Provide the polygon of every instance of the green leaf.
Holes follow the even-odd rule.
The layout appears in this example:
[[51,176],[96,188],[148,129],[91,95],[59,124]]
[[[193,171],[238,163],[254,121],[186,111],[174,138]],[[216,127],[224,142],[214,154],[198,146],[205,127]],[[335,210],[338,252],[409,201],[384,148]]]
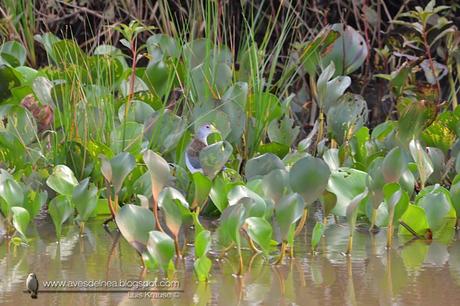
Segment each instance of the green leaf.
[[312,251],[314,251],[316,250],[322,236],[324,232],[325,228],[323,223],[321,222],[316,222],[316,223],[313,229],[312,234],[311,243]]
[[327,190],[335,194],[337,198],[337,202],[336,205],[332,211],[335,215],[341,216],[345,216],[348,204],[350,203],[353,198],[364,191],[366,187],[366,179],[367,175],[365,172],[351,168],[346,168],[344,167],[332,172],[329,180]]
[[[246,206],[246,217],[254,217],[252,216],[261,217],[266,213],[266,204],[264,199],[256,193],[247,187],[243,185],[238,185],[233,188],[228,194],[228,201],[230,206],[238,205],[239,203]],[[251,201],[245,201],[249,199]]]
[[275,203],[279,202],[280,199],[290,190],[289,179],[289,174],[286,170],[282,169],[275,169],[269,173],[264,176],[262,180],[262,189],[265,196],[269,198]]
[[202,207],[203,204],[207,201],[212,185],[212,181],[201,173],[197,172],[192,174],[194,185],[194,192],[195,190],[194,197],[192,207]]
[[[401,216],[400,221],[406,223],[418,236],[424,237],[424,236],[429,228],[429,226],[425,211],[423,208],[415,205],[409,204],[407,209],[403,215]],[[412,235],[404,226],[400,225],[399,226],[398,234],[405,236]]]
[[403,152],[400,147],[395,147],[387,154],[383,160],[382,167],[382,171],[386,182],[398,182],[402,174],[405,170],[406,166],[406,161],[405,163]]
[[219,211],[223,212],[228,205],[228,198],[227,196],[230,190],[237,186],[243,183],[239,181],[234,181],[230,178],[225,175],[225,172],[221,172],[214,180],[209,195],[212,201]]
[[222,212],[220,224],[218,230],[219,234],[219,238],[224,245],[226,246],[232,242],[234,242],[239,248],[241,243],[240,230],[244,222],[245,210],[244,205],[233,205],[228,207]]
[[147,243],[149,239],[149,232],[155,230],[155,219],[152,211],[146,208],[130,204],[127,204],[121,207],[121,208],[115,216],[115,220],[119,230],[125,239],[141,254],[147,252]]
[[53,221],[55,227],[57,239],[60,240],[62,230],[62,226],[64,222],[66,222],[69,218],[73,214],[74,210],[68,197],[64,195],[57,195],[48,205],[48,211]]
[[350,26],[340,23],[338,23],[331,26],[333,31],[337,31],[340,35],[335,41],[332,46],[332,48],[328,48],[322,57],[322,62],[324,66],[329,65],[330,61],[334,62],[336,70],[336,75],[346,75],[350,74],[359,68],[364,62],[368,54],[368,48],[364,39],[360,33]]
[[13,225],[18,232],[26,239],[26,235],[27,227],[30,221],[30,215],[28,211],[24,208],[15,206],[17,207],[12,207],[11,209],[13,216]]
[[266,153],[259,156],[250,159],[247,162],[245,170],[247,180],[253,179],[259,176],[263,176],[269,173],[273,170],[278,169],[283,169],[285,168],[283,163],[279,157],[270,153]]
[[367,104],[362,96],[348,93],[343,95],[337,103],[328,110],[327,115],[327,125],[334,138],[340,143],[350,139],[353,134],[357,131],[367,122],[368,114]]
[[292,190],[303,196],[306,205],[312,204],[323,193],[327,186],[331,173],[327,164],[323,160],[314,157],[308,156],[297,161],[290,170],[289,175],[289,179]]
[[64,165],[57,165],[53,170],[52,174],[48,178],[46,182],[48,186],[59,194],[64,196],[71,197],[75,187],[79,184],[73,173],[71,169]]
[[418,171],[420,178],[422,186],[424,186],[428,178],[433,172],[434,170],[432,162],[428,155],[418,140],[412,139],[409,144],[409,149],[412,156],[417,166]]
[[164,187],[168,185],[171,179],[171,175],[169,165],[165,159],[156,153],[151,150],[147,150],[143,155],[143,159],[148,169],[150,175],[151,181],[152,194],[155,200],[158,200],[161,191]]
[[258,217],[250,217],[245,220],[247,227],[247,232],[249,236],[257,245],[261,247],[262,251],[267,254],[271,251],[272,231],[272,227],[270,223],[264,218]]
[[457,218],[459,218],[460,214],[460,175],[458,174],[454,179],[451,185],[450,190],[450,195],[452,202],[453,205],[456,211]]
[[171,187],[165,187],[159,194],[158,202],[158,206],[161,207],[164,213],[166,225],[175,237],[177,237],[182,226],[183,225],[192,223],[192,216],[190,211],[189,206],[183,195],[177,190]]
[[48,199],[48,194],[46,191],[38,192],[40,191],[29,190],[26,195],[25,198],[25,202],[23,207],[27,209],[32,220],[38,214],[41,208],[46,202]]
[[439,230],[443,226],[446,221],[446,218],[450,218],[455,219],[457,216],[454,208],[451,201],[449,192],[444,188],[438,185],[434,185],[426,188],[420,192],[416,199],[415,205],[422,207],[425,211],[428,222],[430,229],[434,232]]
[[292,225],[300,219],[303,214],[304,208],[304,201],[302,197],[297,193],[293,193],[282,198],[279,203],[275,206],[275,215],[277,223],[280,229],[281,238],[284,242],[288,239],[288,235]]
[[195,240],[194,244],[195,248],[195,258],[199,258],[205,256],[210,249],[211,245],[211,233],[207,230],[202,230],[195,236]]
[[209,277],[209,274],[211,270],[212,266],[212,262],[208,257],[204,256],[195,260],[194,265],[194,270],[199,281],[202,282],[207,281]]
[[320,198],[321,203],[323,210],[323,218],[326,218],[332,211],[336,205],[337,201],[337,196],[333,193],[326,190],[325,190],[323,194]]
[[204,174],[213,179],[223,168],[232,154],[233,149],[229,142],[225,141],[223,142],[221,141],[208,146],[204,148],[200,151],[199,156],[200,163],[203,169]]
[[89,186],[89,178],[86,178],[79,183],[75,188],[72,195],[72,200],[79,215],[80,220],[84,222],[90,217],[97,206],[98,196],[98,191],[97,187],[93,185]]
[[354,231],[356,223],[356,221],[359,209],[358,208],[359,206],[367,196],[368,192],[368,188],[364,188],[366,189],[361,193],[354,197],[350,202],[347,207],[346,212],[347,221],[349,225],[350,229],[350,235]]
[[4,43],[0,47],[0,63],[6,63],[13,67],[22,66],[25,64],[26,58],[26,50],[23,45],[16,41],[9,41]]
[[301,129],[297,126],[294,126],[294,120],[286,116],[278,122],[278,120],[274,120],[269,124],[268,129],[268,135],[271,141],[286,145],[290,147],[296,139]]
[[174,256],[175,252],[175,248],[173,239],[166,234],[165,233],[153,230],[148,233],[149,239],[148,238],[147,249],[150,254],[159,265],[163,271],[167,271]]
[[112,183],[114,188],[115,194],[118,194],[122,188],[123,182],[128,175],[129,175],[136,165],[134,157],[130,154],[126,152],[121,152],[109,161],[104,157],[106,156],[101,155],[101,171],[103,175],[108,182]]
[[334,76],[335,70],[335,66],[333,60],[322,72],[319,77],[317,82],[318,100],[319,107],[326,112],[333,106],[337,103],[338,99],[343,95],[345,91],[351,84],[351,78],[347,76],[338,76],[332,79],[330,79]]
[[4,199],[10,208],[16,206],[23,206],[24,202],[24,192],[23,188],[20,183],[17,182],[6,170],[0,169],[0,197]]
[[383,191],[385,202],[388,208],[389,214],[393,209],[393,217],[392,215],[394,225],[397,225],[400,219],[407,209],[409,204],[410,200],[408,193],[400,187],[400,185],[396,183],[390,183],[383,186]]

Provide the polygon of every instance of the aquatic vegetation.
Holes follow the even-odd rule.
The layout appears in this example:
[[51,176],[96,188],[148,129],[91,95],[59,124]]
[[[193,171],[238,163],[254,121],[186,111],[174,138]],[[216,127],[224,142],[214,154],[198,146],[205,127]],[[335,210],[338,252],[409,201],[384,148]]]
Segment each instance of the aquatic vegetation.
[[[140,255],[146,268],[171,273],[178,258],[187,256],[188,238],[193,237],[195,275],[199,281],[208,281],[213,265],[209,251],[219,251],[224,257],[236,252],[238,259],[237,275],[243,273],[246,252],[258,254],[274,265],[284,264],[287,252],[292,260],[296,256],[295,237],[303,230],[308,217],[316,222],[311,234],[311,250],[314,257],[332,222],[348,222],[348,245],[344,253],[353,257],[353,240],[357,227],[365,227],[371,235],[386,229],[386,244],[390,257],[394,234],[419,240],[445,239],[454,228],[460,213],[459,110],[455,98],[446,107],[441,101],[440,80],[447,75],[452,78],[452,68],[433,61],[430,50],[441,40],[448,40],[453,28],[439,17],[435,30],[446,29],[428,42],[429,18],[447,8],[428,6],[399,16],[419,20],[414,24],[397,19],[393,23],[416,30],[427,58],[419,63],[413,57],[379,49],[381,56],[409,59],[390,74],[377,74],[386,81],[395,102],[388,120],[374,125],[369,124],[369,101],[355,91],[350,75],[362,67],[371,52],[364,37],[354,28],[343,23],[331,25],[307,42],[296,45],[297,64],[288,63],[281,72],[275,71],[282,44],[271,51],[266,42],[258,46],[249,36],[237,52],[214,37],[184,37],[157,33],[135,21],[117,26],[123,50],[111,45],[100,45],[88,53],[74,41],[46,33],[37,37],[49,60],[48,66],[37,69],[25,66],[30,46],[25,47],[16,41],[5,41],[0,47],[0,208],[8,226],[7,234],[27,243],[27,228],[41,209],[50,215],[59,241],[65,224],[76,220],[84,237],[84,224],[96,215],[110,215],[105,224],[109,229],[112,224]],[[309,98],[320,111],[307,135],[300,108],[289,94],[295,79],[309,78]],[[438,86],[436,93],[424,93],[414,84],[419,67],[429,84]],[[219,219],[215,232],[199,222],[203,216]],[[140,34],[149,35],[144,45],[137,40]],[[213,127],[202,140],[202,127]],[[196,139],[202,142],[198,149],[190,146]]]

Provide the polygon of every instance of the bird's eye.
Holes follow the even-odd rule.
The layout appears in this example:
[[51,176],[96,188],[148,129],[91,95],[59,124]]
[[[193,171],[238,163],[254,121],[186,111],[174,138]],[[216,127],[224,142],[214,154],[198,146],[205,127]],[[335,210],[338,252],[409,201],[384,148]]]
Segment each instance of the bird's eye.
[[208,125],[206,125],[206,128],[209,129],[211,127]]

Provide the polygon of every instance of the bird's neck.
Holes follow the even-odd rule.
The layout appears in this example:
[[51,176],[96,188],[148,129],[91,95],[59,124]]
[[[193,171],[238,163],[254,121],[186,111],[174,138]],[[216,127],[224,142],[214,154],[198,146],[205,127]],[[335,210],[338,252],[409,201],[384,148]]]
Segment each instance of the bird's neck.
[[208,145],[207,142],[207,136],[203,136],[205,137],[199,137],[196,139],[203,143],[207,146]]

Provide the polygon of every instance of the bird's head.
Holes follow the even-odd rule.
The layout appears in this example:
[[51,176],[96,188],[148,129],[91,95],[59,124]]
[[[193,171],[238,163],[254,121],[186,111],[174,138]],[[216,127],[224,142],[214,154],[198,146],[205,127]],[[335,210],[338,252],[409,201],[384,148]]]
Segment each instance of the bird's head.
[[35,278],[36,278],[36,277],[35,273],[29,273],[28,277]]
[[207,142],[207,138],[210,134],[219,132],[212,124],[206,123],[208,124],[203,124],[198,130],[196,136],[197,138],[206,143]]

